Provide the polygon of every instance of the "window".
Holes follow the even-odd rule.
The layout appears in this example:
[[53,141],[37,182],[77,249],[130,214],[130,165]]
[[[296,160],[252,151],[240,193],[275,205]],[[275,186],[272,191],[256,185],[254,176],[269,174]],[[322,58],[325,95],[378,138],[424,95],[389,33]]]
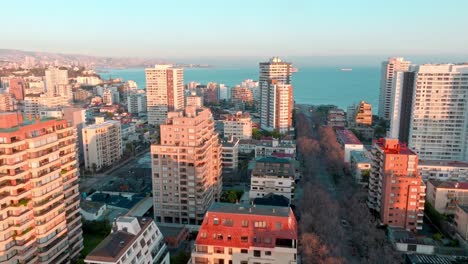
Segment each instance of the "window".
[[220,224],[219,223],[219,219],[218,218],[214,218],[213,220],[213,224],[216,225]]
[[200,232],[200,237],[203,238],[207,238],[207,233],[205,232],[201,233]]
[[241,242],[248,242],[248,236],[241,236]]
[[255,224],[255,228],[266,228],[266,221],[256,221]]
[[259,250],[254,250],[253,253],[254,257],[260,257],[261,255],[261,251]]
[[[246,249],[241,249],[241,253],[246,254],[248,254],[248,250]],[[246,261],[246,263],[247,263],[247,262]]]
[[271,242],[271,238],[267,237],[265,238],[264,239],[264,243],[266,244],[270,244]]
[[275,228],[278,230],[280,230],[282,228],[282,224],[280,222],[276,222],[275,224]]
[[242,220],[242,227],[248,227],[248,223],[249,224],[248,220]]
[[224,219],[223,224],[226,226],[233,226],[233,220],[231,219]]
[[265,251],[265,255],[267,256],[271,256],[271,251]]

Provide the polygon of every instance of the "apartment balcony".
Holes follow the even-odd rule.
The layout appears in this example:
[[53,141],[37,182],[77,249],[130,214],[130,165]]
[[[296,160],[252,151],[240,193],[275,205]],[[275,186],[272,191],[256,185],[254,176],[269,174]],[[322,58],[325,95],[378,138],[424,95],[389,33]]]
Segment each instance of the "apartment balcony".
[[61,209],[63,210],[64,205],[63,202],[59,201],[48,207],[48,208],[37,211],[35,209],[34,216],[38,218],[46,216],[50,213],[50,214],[57,211]]
[[62,192],[58,192],[45,199],[39,200],[39,201],[34,203],[34,209],[37,210],[41,210],[59,201],[60,200],[62,200],[63,196]]

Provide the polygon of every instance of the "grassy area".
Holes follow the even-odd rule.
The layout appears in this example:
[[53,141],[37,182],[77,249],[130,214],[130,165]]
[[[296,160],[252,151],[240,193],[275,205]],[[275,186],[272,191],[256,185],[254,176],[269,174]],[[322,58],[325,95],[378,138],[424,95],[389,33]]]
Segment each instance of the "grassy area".
[[84,248],[82,251],[82,256],[86,256],[103,240],[106,236],[99,234],[94,233],[94,234],[89,233],[85,233],[83,234],[84,244]]

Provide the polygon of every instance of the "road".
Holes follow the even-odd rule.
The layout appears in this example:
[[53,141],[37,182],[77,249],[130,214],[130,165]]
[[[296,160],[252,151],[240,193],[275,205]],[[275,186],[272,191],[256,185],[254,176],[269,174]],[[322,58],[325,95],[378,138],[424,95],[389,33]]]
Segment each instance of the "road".
[[[328,173],[324,162],[318,162],[315,175],[318,181],[325,189],[329,193],[331,198],[338,202],[339,202],[338,197],[339,199],[340,192],[337,188],[332,176]],[[343,250],[343,257],[346,259],[347,263],[361,263],[360,257],[355,255],[353,248],[349,247],[349,245],[353,241],[343,241],[344,245],[342,246]],[[308,119],[311,124],[313,124],[312,120],[314,113],[310,111],[310,106],[306,105],[297,105],[299,112],[304,114]],[[318,140],[318,129],[314,127],[310,132],[310,137]],[[347,233],[352,231],[352,226],[347,225],[346,227],[342,227]],[[341,216],[341,218],[346,220],[346,216]]]

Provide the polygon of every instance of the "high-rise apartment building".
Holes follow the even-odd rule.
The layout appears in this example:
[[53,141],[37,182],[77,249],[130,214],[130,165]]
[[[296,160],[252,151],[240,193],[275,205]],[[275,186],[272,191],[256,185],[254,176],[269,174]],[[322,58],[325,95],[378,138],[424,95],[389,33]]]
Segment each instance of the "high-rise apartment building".
[[127,108],[129,113],[136,114],[143,113],[147,111],[147,105],[146,107],[147,100],[146,93],[143,91],[133,92],[133,91],[128,93],[127,98]]
[[392,88],[395,72],[403,72],[408,71],[411,62],[405,61],[403,57],[392,57],[382,63],[381,74],[380,92],[379,101],[379,108],[378,113],[379,117],[386,120],[390,120],[390,116],[392,93]]
[[88,170],[98,170],[104,167],[111,166],[121,159],[123,154],[121,125],[119,121],[112,120],[104,121],[103,118],[96,118],[96,123],[86,127],[82,130],[85,167]]
[[418,155],[396,139],[387,138],[378,140],[374,144],[372,152],[371,171],[369,179],[369,188],[368,203],[369,207],[380,213],[380,219],[383,224],[395,227],[401,227],[413,231],[422,229],[424,211],[425,195],[425,186],[418,171]]
[[152,125],[161,124],[165,122],[168,112],[178,110],[184,108],[183,68],[174,68],[170,65],[157,65],[153,68],[148,68],[145,70],[146,74],[147,109],[148,115],[148,123]]
[[58,96],[49,97],[44,94],[29,94],[24,97],[24,107],[23,111],[27,116],[31,115],[34,116],[39,115],[40,111],[42,111],[50,109],[54,109],[65,106],[68,106],[68,102],[64,97]]
[[160,142],[151,146],[153,182],[154,214],[157,222],[185,224],[201,224],[204,216],[210,205],[219,198],[222,186],[221,169],[221,145],[217,134],[214,129],[214,123],[212,115],[209,109],[189,106],[182,110],[169,112],[166,123],[160,125]]
[[45,71],[46,96],[50,97],[59,96],[69,98],[67,99],[72,99],[71,87],[68,80],[68,71],[65,69],[55,68],[51,68]]
[[468,100],[468,64],[427,64],[416,67],[415,81],[411,120],[409,132],[409,147],[418,153],[420,159],[425,160],[451,160],[466,161],[468,158]]
[[76,129],[68,125],[67,120],[53,118],[25,120],[18,112],[0,113],[0,149],[1,209],[1,219],[0,231],[2,240],[0,244],[0,261],[6,263],[65,263],[77,258],[79,253],[83,248],[83,244],[79,203],[78,176],[76,146]]
[[250,104],[253,103],[254,99],[252,90],[251,89],[246,87],[237,86],[231,89],[231,100],[234,102],[242,102]]
[[293,93],[293,88],[291,84],[291,63],[283,62],[279,57],[274,57],[268,62],[264,62],[260,63],[260,74],[259,78],[260,96],[260,108],[261,128],[269,131],[276,130],[283,132],[289,131],[292,125]]
[[197,236],[189,264],[206,263],[238,263],[242,264],[247,263],[270,263],[274,264],[297,263],[297,243],[298,239],[296,219],[291,209],[286,207],[259,205],[220,203],[214,203],[210,208],[201,226]]
[[393,81],[392,86],[392,92],[390,116],[390,121],[389,138],[398,138],[400,142],[407,144],[409,140],[409,130],[411,119],[412,108],[414,87],[414,79],[415,73],[411,71],[406,72],[395,72]]

